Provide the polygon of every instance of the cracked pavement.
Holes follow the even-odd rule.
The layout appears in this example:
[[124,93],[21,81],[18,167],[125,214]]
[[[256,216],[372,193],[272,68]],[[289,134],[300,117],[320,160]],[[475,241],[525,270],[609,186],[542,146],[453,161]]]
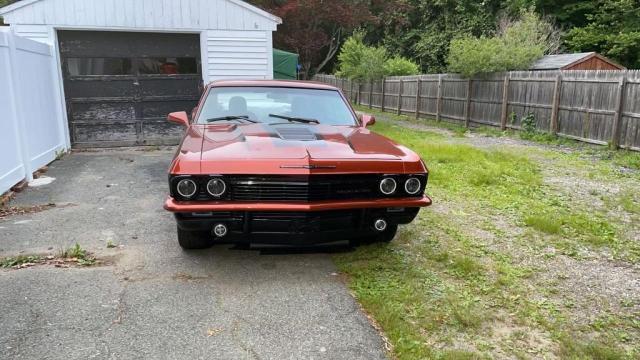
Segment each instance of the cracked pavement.
[[[340,248],[318,248],[313,251],[275,251],[237,250],[228,245],[217,245],[205,251],[183,252],[177,244],[174,217],[161,208],[166,194],[166,174],[172,151],[149,151],[127,150],[73,153],[52,164],[46,176],[57,178],[52,184],[26,189],[11,202],[12,207],[54,203],[61,206],[37,213],[12,216],[0,221],[0,258],[21,254],[51,254],[78,243],[105,261],[104,265],[87,268],[60,268],[41,266],[18,270],[0,269],[0,359],[134,359],[142,358],[165,359],[386,359],[382,340],[341,281],[327,251],[348,251]],[[108,241],[121,246],[111,249],[105,247]]]

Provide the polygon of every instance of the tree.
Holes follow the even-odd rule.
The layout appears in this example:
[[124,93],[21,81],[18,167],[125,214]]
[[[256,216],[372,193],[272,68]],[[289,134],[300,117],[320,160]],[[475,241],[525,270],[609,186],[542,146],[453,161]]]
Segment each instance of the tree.
[[516,70],[526,70],[536,60],[546,54],[556,52],[560,45],[560,33],[549,21],[542,18],[535,13],[532,8],[522,12],[519,19],[515,20],[506,19],[499,22],[500,26],[497,35],[493,37],[474,37],[466,36],[452,41],[448,58],[449,70],[453,72],[458,72],[466,76],[471,76],[482,73]]
[[592,12],[585,16],[589,22],[586,26],[571,29],[567,34],[566,43],[569,49],[576,51],[596,51],[617,61],[630,68],[640,68],[640,12],[640,3],[636,0],[600,0]]
[[498,0],[394,0],[378,10],[372,10],[380,19],[380,23],[369,29],[367,39],[374,43],[380,43],[393,52],[417,62],[420,66],[422,71],[430,73],[441,72],[446,69],[446,61],[451,40],[466,35],[472,36],[491,35],[495,32],[496,17],[500,10],[502,1]]
[[284,23],[279,27],[274,37],[275,46],[296,52],[300,55],[300,61],[307,79],[324,69],[337,53],[344,37],[348,36],[354,29],[365,23],[375,21],[364,0],[256,0],[252,2],[265,8],[272,13],[282,18]]

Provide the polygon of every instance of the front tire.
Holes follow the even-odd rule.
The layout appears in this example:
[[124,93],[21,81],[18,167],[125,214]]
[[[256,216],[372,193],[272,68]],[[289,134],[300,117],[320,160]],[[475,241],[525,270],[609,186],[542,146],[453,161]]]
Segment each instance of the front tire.
[[212,244],[211,238],[209,233],[205,231],[190,231],[181,229],[178,226],[177,231],[178,241],[180,246],[185,250],[202,249],[209,248]]
[[360,244],[360,243],[364,244],[381,243],[388,243],[392,241],[396,235],[398,229],[398,225],[393,225],[389,224],[386,229],[382,232],[377,234],[368,236],[358,239],[352,242],[352,246],[356,246]]

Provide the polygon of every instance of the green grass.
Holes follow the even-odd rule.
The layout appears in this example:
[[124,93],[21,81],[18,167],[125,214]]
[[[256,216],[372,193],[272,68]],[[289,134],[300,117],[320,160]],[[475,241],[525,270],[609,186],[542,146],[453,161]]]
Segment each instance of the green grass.
[[[414,224],[403,229],[392,244],[377,244],[358,248],[352,253],[336,255],[334,259],[340,270],[349,276],[349,285],[366,310],[378,321],[394,346],[394,355],[400,359],[477,359],[494,357],[496,351],[518,358],[542,358],[547,351],[560,358],[579,359],[630,359],[640,355],[637,350],[624,350],[624,341],[614,332],[638,330],[631,319],[621,320],[614,327],[590,328],[588,332],[573,323],[570,313],[574,308],[550,301],[563,290],[552,284],[538,285],[537,269],[513,257],[526,254],[534,258],[550,248],[555,250],[548,259],[559,253],[580,259],[585,250],[593,252],[606,251],[622,261],[637,261],[640,257],[640,244],[625,237],[626,224],[603,209],[597,209],[575,200],[544,183],[540,157],[551,158],[559,165],[584,169],[593,173],[594,178],[604,181],[616,181],[621,174],[615,169],[620,163],[633,164],[634,154],[617,155],[593,165],[593,155],[551,155],[541,150],[515,151],[511,148],[477,148],[457,139],[466,133],[453,125],[443,126],[456,134],[453,138],[438,131],[421,131],[381,119],[372,129],[418,152],[430,168],[428,191],[439,208],[423,210]],[[637,212],[638,199],[634,194],[623,194],[610,202],[633,214]],[[512,336],[493,337],[495,325],[504,322],[514,328]],[[545,334],[548,344],[527,338],[532,331]],[[487,131],[489,136],[510,136],[510,134]],[[505,250],[496,242],[518,250]],[[390,116],[395,120],[407,121],[405,117]]]

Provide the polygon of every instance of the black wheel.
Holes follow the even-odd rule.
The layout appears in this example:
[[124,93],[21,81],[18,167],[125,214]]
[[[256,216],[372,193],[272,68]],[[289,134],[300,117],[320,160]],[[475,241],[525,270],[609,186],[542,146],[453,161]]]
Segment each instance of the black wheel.
[[357,239],[357,242],[353,242],[359,245],[360,243],[365,244],[369,244],[373,243],[382,242],[388,243],[392,241],[396,234],[398,229],[398,225],[393,225],[389,224],[386,229],[382,232],[375,235],[372,235]]
[[375,239],[376,242],[384,242],[388,243],[392,241],[396,235],[398,229],[398,225],[391,225],[390,223],[384,231],[376,236]]
[[177,231],[179,245],[185,250],[196,249],[204,249],[209,247],[212,245],[211,236],[208,232],[204,231],[189,231],[181,229],[178,226]]

